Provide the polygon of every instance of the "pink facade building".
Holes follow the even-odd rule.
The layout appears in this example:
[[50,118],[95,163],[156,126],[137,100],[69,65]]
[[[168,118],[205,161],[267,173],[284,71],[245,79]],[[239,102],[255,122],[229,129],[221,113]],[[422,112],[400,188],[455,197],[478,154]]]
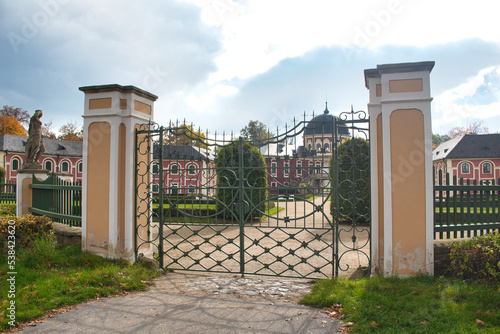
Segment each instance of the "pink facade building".
[[484,135],[466,135],[452,139],[438,146],[433,152],[433,165],[436,172],[435,178],[437,184],[439,175],[439,171],[443,171],[443,182],[446,182],[446,174],[449,173],[450,177],[454,177],[472,180],[474,180],[479,184],[480,181],[490,181],[493,179],[498,180],[500,177],[500,134],[486,134]]
[[[62,173],[69,173],[74,175],[74,181],[82,181],[83,164],[82,153],[82,142],[65,141],[43,138],[45,148],[45,152],[39,160],[43,167],[51,172]],[[17,170],[21,169],[25,156],[25,148],[27,137],[3,134],[5,135],[0,135],[0,166],[4,168],[6,172],[6,180],[10,182],[15,181],[17,176]]]

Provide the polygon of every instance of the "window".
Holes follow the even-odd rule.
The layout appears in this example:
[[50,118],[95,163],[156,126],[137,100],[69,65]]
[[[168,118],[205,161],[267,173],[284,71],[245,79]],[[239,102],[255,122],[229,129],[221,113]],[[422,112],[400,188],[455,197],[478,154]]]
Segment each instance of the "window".
[[195,164],[194,166],[193,164],[189,166],[188,168],[188,172],[191,176],[192,175],[196,174],[196,169]]
[[78,172],[81,172],[79,173],[83,172],[83,164],[81,161],[78,165]]
[[276,184],[277,186],[276,182],[271,182],[271,187],[276,188]]
[[308,144],[308,150],[310,151],[312,148],[311,144]]
[[297,173],[298,175],[302,175],[302,165],[301,163],[297,163]]
[[152,192],[154,193],[158,193],[159,189],[159,186],[157,184],[153,184],[152,188]]
[[179,165],[175,164],[171,166],[171,173],[174,174],[178,174],[178,166]]
[[14,171],[19,169],[19,160],[17,159],[13,159],[12,162],[12,170],[14,170]]
[[188,187],[188,192],[190,193],[194,193],[195,191],[195,187],[191,185]]
[[321,149],[321,144],[319,143],[317,143],[316,148],[317,151],[320,151]]
[[470,164],[468,163],[464,163],[461,165],[461,169],[463,174],[467,174],[470,173]]
[[289,163],[285,163],[284,173],[287,174],[289,174]]
[[325,143],[324,146],[325,151],[329,151],[329,144],[327,143]]
[[171,194],[173,195],[177,195],[178,193],[178,191],[177,184],[172,184],[171,187]]
[[44,166],[46,170],[52,171],[52,162],[49,160],[45,162]]
[[272,174],[276,174],[277,168],[276,162],[272,162],[271,167],[271,172]]
[[69,163],[65,161],[63,163],[62,161],[61,167],[61,171],[64,172],[68,172],[69,170]]
[[157,164],[154,164],[152,168],[152,172],[153,174],[157,174],[158,173],[158,169],[159,169]]
[[487,162],[485,162],[485,164],[484,162],[482,166],[483,168],[483,173],[487,174],[491,173],[491,163]]

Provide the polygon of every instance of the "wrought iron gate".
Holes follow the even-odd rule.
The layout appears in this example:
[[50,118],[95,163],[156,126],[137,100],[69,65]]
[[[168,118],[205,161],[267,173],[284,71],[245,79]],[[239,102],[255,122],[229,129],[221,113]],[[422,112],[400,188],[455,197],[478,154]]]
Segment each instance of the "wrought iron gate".
[[369,169],[369,153],[359,150],[368,140],[368,121],[364,112],[349,112],[334,118],[327,110],[311,120],[296,121],[282,132],[262,134],[247,140],[230,134],[195,131],[192,126],[177,123],[164,127],[154,124],[143,124],[136,132],[136,254],[152,248],[161,266],[176,269],[263,275],[318,278],[336,276],[341,272],[362,266],[369,269],[370,250],[369,207]]

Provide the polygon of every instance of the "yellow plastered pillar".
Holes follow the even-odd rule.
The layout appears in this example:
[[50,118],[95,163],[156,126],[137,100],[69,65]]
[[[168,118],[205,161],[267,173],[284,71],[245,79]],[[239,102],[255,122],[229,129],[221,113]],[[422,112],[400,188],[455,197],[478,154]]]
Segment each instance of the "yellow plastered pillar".
[[374,272],[389,275],[411,276],[421,273],[433,274],[433,213],[432,148],[430,75],[435,62],[419,62],[378,65],[375,69],[365,69],[365,84],[369,91],[369,102],[368,107],[371,125],[370,142],[371,147],[372,213],[372,267]]
[[108,258],[121,258],[130,260],[134,258],[134,244],[135,188],[134,180],[135,170],[135,129],[140,125],[154,120],[154,106],[157,96],[133,86],[123,86],[114,84],[110,85],[79,87],[85,94],[83,158],[82,198],[82,249]]

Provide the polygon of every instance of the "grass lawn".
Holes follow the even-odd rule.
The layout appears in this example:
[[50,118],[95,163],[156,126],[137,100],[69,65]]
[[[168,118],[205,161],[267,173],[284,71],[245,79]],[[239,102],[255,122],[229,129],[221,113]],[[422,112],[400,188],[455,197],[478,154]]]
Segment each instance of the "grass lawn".
[[[55,242],[44,239],[35,241],[29,248],[17,250],[17,259],[15,265],[15,285],[16,321],[20,323],[49,314],[54,310],[67,306],[77,304],[93,298],[118,294],[134,290],[145,290],[148,286],[152,277],[161,275],[162,271],[152,267],[150,263],[139,263],[132,265],[123,260],[109,260],[93,254],[82,252],[79,246],[56,246]],[[2,252],[0,267],[0,331],[7,330],[10,319],[6,316],[10,313],[7,308],[10,302],[7,298],[10,286],[7,280],[10,276],[6,273],[11,272],[7,264],[6,252]]]
[[451,278],[423,276],[406,278],[388,277],[375,277],[356,280],[339,279],[325,280],[320,281],[314,285],[312,293],[301,300],[302,304],[339,311],[340,306],[330,308],[337,304],[341,305],[344,323],[354,322],[354,326],[349,328],[349,333],[500,333],[500,286],[490,286],[477,283],[467,283]]

